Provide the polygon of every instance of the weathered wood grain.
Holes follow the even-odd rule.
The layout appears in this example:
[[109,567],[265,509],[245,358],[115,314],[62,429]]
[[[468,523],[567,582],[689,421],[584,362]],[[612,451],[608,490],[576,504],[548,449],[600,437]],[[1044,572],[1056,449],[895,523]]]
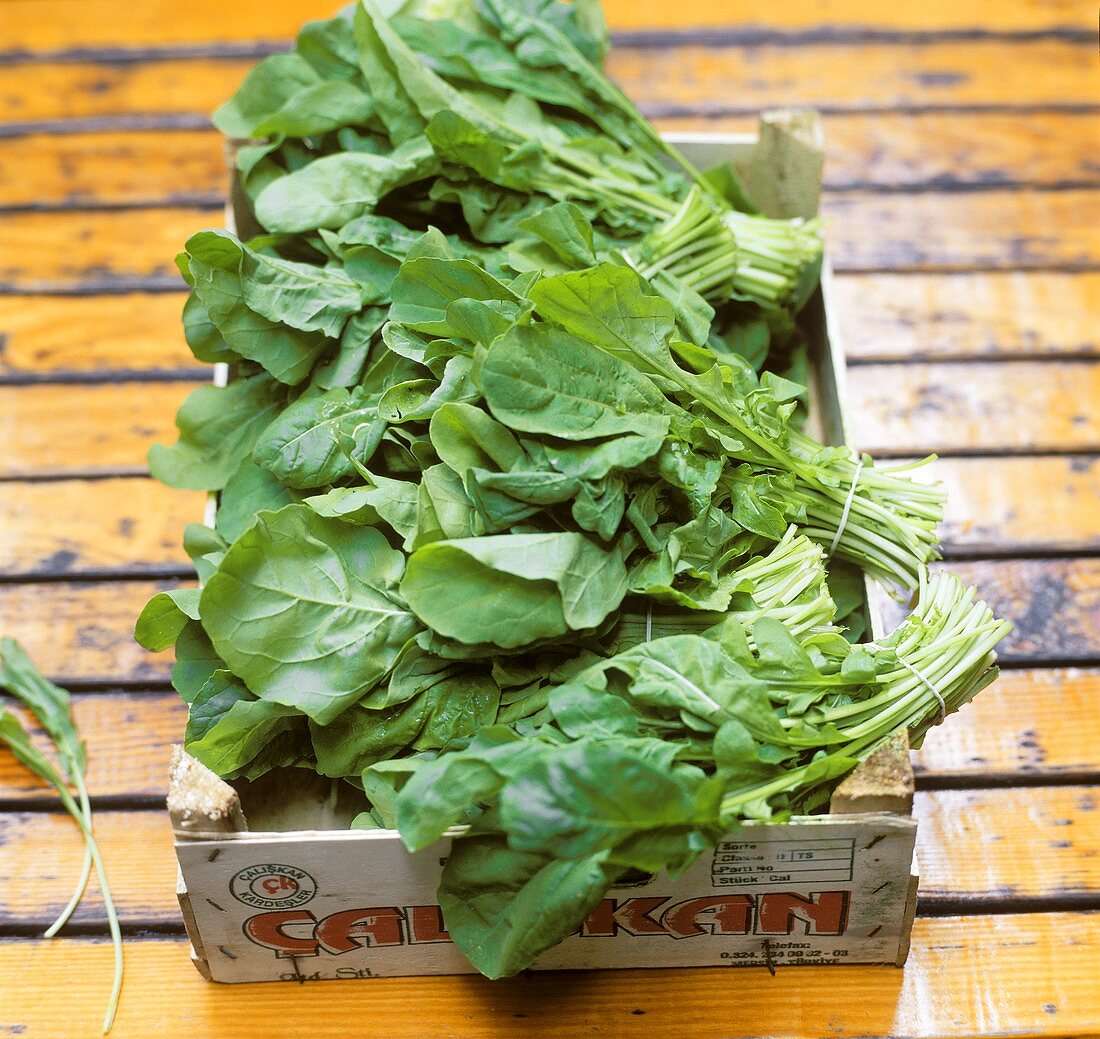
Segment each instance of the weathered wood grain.
[[827,193],[822,210],[827,218],[826,239],[837,267],[842,270],[894,271],[904,269],[965,270],[972,268],[1008,270],[1042,267],[1096,267],[1100,261],[1100,191],[1072,190],[1053,192],[1028,192],[993,190],[977,193],[876,194],[857,191]]
[[0,222],[0,291],[116,291],[127,288],[145,288],[152,282],[182,289],[184,284],[174,261],[190,235],[202,229],[223,225],[220,211],[200,208],[173,207],[155,210],[139,209],[66,213],[21,212],[5,215]]
[[[1024,97],[1031,106],[1094,106],[1100,77],[1091,43],[1052,39],[1027,43],[988,39],[922,43],[861,43],[857,51],[845,42],[818,42],[797,47],[760,43],[737,46],[670,45],[663,41],[644,47],[619,46],[612,51],[606,69],[637,105],[654,115],[750,113],[762,108],[788,105],[843,110],[972,106],[1017,106]],[[0,123],[22,124],[87,118],[179,114],[206,115],[233,93],[256,58],[187,58],[141,62],[41,61],[0,66]],[[852,62],[858,52],[859,76],[852,74]]]
[[9,578],[21,575],[74,575],[100,572],[146,574],[191,565],[179,542],[183,524],[202,519],[205,494],[175,491],[149,479],[121,479],[71,480],[24,483],[0,483],[0,512],[5,518],[0,530],[0,573]]
[[79,372],[188,369],[200,368],[184,342],[181,320],[184,292],[139,293],[99,296],[52,296],[0,295],[0,376],[29,376]]
[[838,275],[833,284],[839,338],[850,360],[917,360],[1028,356],[1098,356],[1100,349],[1095,316],[1100,310],[1100,272],[1074,272],[1015,271],[922,275],[879,273]]
[[[261,40],[283,41],[292,37],[304,21],[326,16],[333,5],[318,4],[315,0],[282,0],[264,5],[262,24],[250,6],[228,7],[213,0],[196,0],[183,9],[155,0],[130,9],[108,0],[86,0],[75,8],[71,0],[5,0],[5,18],[0,30],[0,51],[54,51],[80,48],[159,47]],[[869,8],[860,0],[797,0],[767,12],[747,0],[704,0],[687,11],[671,0],[607,0],[601,5],[612,30],[631,30],[738,27],[744,30],[797,31],[846,28],[901,32],[982,29],[998,32],[1036,32],[1050,29],[1091,29],[1092,10],[1079,0],[1048,0],[1042,3],[1013,4],[995,14],[980,0]]]
[[219,201],[226,194],[228,178],[221,135],[212,130],[175,130],[58,134],[36,134],[0,139],[0,206],[40,208],[61,205],[135,205]]
[[923,472],[941,481],[948,492],[942,536],[946,554],[1025,554],[1029,552],[1069,552],[1100,549],[1100,458],[1094,455],[1020,456],[1000,458],[939,458]]
[[993,790],[926,791],[917,794],[913,810],[918,819],[918,859],[921,876],[920,896],[927,907],[939,900],[983,902],[987,906],[998,899],[1055,898],[1100,894],[1100,865],[1094,850],[1100,842],[1100,788],[1087,786]]
[[56,385],[0,386],[0,440],[7,448],[0,456],[0,476],[89,474],[99,472],[144,472],[146,451],[153,442],[173,443],[176,438],[174,415],[185,396],[197,384],[176,382],[164,383],[121,382],[96,385]]
[[1018,559],[977,562],[951,562],[942,565],[968,584],[974,584],[997,615],[1011,621],[1015,628],[997,651],[1001,659],[1013,663],[1048,660],[1084,661],[1100,658],[1100,558],[1050,559]]
[[[930,733],[913,760],[922,782],[936,785],[1006,783],[1025,778],[1031,782],[1097,775],[1100,767],[1100,673],[1093,669],[1005,670],[995,685]],[[80,732],[94,751],[90,757],[89,788],[94,797],[163,797],[166,790],[166,763],[170,744],[181,741],[187,710],[174,693],[140,692],[82,693],[75,697],[74,708]],[[53,805],[56,795],[7,755],[0,753],[0,799]]]
[[[1100,955],[1100,916],[1084,913],[1037,913],[917,920],[910,959],[904,972],[892,967],[782,967],[772,979],[764,968],[608,971],[536,974],[495,983],[476,977],[381,979],[302,988],[297,985],[220,986],[204,981],[190,965],[185,941],[176,939],[132,940],[127,947],[127,983],[113,1035],[126,1039],[175,1031],[231,1039],[295,1035],[305,1027],[315,1039],[344,1039],[367,1005],[385,1010],[370,1013],[371,1039],[399,1039],[430,1034],[433,1039],[520,1039],[551,1034],[557,1039],[579,1039],[603,1032],[619,1039],[677,1039],[685,1035],[745,1039],[762,1033],[810,1039],[837,1033],[915,1039],[960,1035],[984,1039],[1007,1036],[1084,1037],[1100,1031],[1093,967]],[[69,1039],[96,1034],[110,982],[111,947],[104,940],[45,941],[22,939],[0,942],[0,973],[16,979],[3,1018],[24,1039]]]
[[[931,451],[1044,451],[1091,452],[1098,446],[1097,419],[1093,405],[1100,392],[1100,363],[1057,365],[1032,362],[994,364],[924,365],[867,365],[853,372],[849,394],[858,448],[884,455],[922,454]],[[150,443],[174,441],[173,415],[188,392],[199,384],[190,382],[151,383],[121,382],[89,385],[45,384],[0,387],[0,435],[8,449],[0,459],[0,476],[73,475],[102,472],[141,472]]]
[[[999,189],[974,194],[933,192],[908,196],[858,191],[828,193],[823,210],[829,218],[827,237],[834,265],[841,271],[1008,269],[1100,265],[1100,237],[1092,231],[1100,222],[1100,189],[1031,193]],[[19,212],[6,215],[0,223],[0,290],[7,292],[112,291],[146,288],[151,278],[158,286],[183,286],[173,261],[189,235],[202,228],[221,225],[219,212],[194,206],[95,212]]]
[[0,585],[0,629],[21,641],[43,671],[64,685],[85,682],[113,685],[117,683],[141,684],[168,681],[171,653],[150,654],[133,641],[133,625],[144,604],[155,592],[179,586],[185,582],[167,580],[159,581],[136,581]]
[[[826,152],[824,179],[827,187],[871,184],[882,187],[991,187],[1010,184],[1053,186],[1096,182],[1099,170],[1091,143],[1100,129],[1100,117],[1094,113],[1054,111],[964,111],[889,111],[826,113],[822,118]],[[698,116],[659,118],[655,124],[664,131],[717,132],[753,132],[756,124],[753,115],[739,116]]]
[[[90,748],[87,784],[92,798],[162,798],[166,795],[167,766],[171,745],[182,741],[186,717],[186,706],[174,692],[117,692],[87,693],[73,697],[74,714],[80,734]],[[56,804],[56,793],[15,761],[10,754],[0,751],[0,800],[40,803],[44,806]],[[43,738],[36,740],[44,751],[49,752],[48,741]]]
[[1100,769],[1100,671],[1071,668],[1062,669],[1003,671],[997,681],[965,707],[930,732],[913,760],[918,774],[924,781],[977,783],[994,778],[1003,783],[1027,776],[1031,778],[1094,774]]
[[[202,519],[203,495],[172,490],[140,477],[0,483],[0,510],[6,521],[0,532],[0,573],[9,578],[76,576],[103,573],[134,576],[153,575],[188,564],[179,542],[183,525]],[[949,492],[943,538],[947,555],[1090,551],[1100,548],[1097,514],[1100,495],[1100,459],[1091,455],[989,458],[941,458],[929,466],[919,478],[941,480]],[[78,526],[72,522],[74,514],[85,518]]]
[[[1100,558],[1044,558],[971,561],[948,561],[937,566],[954,574],[966,584],[975,586],[996,615],[1011,622],[1014,628],[998,646],[997,653],[1003,663],[1018,665],[1045,662],[1090,662],[1100,656]],[[874,593],[888,629],[899,623],[907,611],[905,605],[889,599],[879,589]]]
[[[131,685],[167,681],[170,661],[167,654],[149,655],[132,642],[133,622],[149,597],[162,588],[177,586],[181,582],[125,580],[0,585],[0,627],[23,641],[49,674],[64,682]],[[1013,622],[1017,628],[1001,645],[1000,658],[1016,665],[1083,661],[1100,655],[1100,558],[960,561],[941,564],[978,588],[999,614]]]
[[850,371],[849,402],[855,444],[871,453],[913,454],[964,449],[975,452],[1048,451],[1090,452],[1100,446],[1100,417],[1095,406],[1100,397],[1100,363],[1089,361],[1054,363],[1010,360],[1002,363],[912,364],[867,364]]
[[[1005,790],[929,791],[917,795],[914,810],[919,821],[918,840],[922,900],[930,908],[938,901],[971,901],[983,898],[987,908],[997,901],[1100,895],[1100,860],[1090,852],[1100,839],[1100,788],[1081,786]],[[84,846],[70,818],[56,813],[20,812],[0,815],[0,838],[6,851],[0,863],[0,926],[48,924],[65,904],[80,866]],[[174,857],[167,814],[154,810],[133,812],[100,811],[96,819],[97,838],[104,855],[121,920],[134,925],[145,922],[168,923],[180,918],[173,885]],[[73,918],[76,923],[105,921],[101,900],[91,890]]]
[[[994,186],[1019,183],[1046,186],[1098,183],[1100,175],[1092,144],[1100,127],[1100,115],[1049,111],[1024,113],[865,113],[826,115],[823,120],[827,150],[826,185],[832,187],[866,184],[892,187]],[[134,130],[91,133],[39,133],[0,139],[0,206],[156,205],[219,200],[227,189],[222,137],[213,130]],[[756,122],[752,117],[657,119],[660,130],[753,131]]]
[[[1015,356],[1097,356],[1100,352],[1093,315],[1100,310],[1100,273],[1029,272],[840,274],[833,280],[839,339],[851,360],[1009,359]],[[48,375],[103,370],[189,369],[197,365],[184,344],[180,322],[184,294],[171,292],[86,296],[0,295],[0,376]]]

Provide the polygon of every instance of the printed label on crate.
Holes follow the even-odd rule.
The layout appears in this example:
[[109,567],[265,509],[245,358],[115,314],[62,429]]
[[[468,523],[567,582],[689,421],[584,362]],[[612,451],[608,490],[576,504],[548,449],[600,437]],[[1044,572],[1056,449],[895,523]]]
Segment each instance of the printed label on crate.
[[[534,969],[895,962],[903,937],[916,825],[911,819],[886,814],[816,818],[783,826],[745,826],[672,883],[664,875],[612,889],[573,936],[543,955]],[[470,972],[472,968],[451,942],[434,893],[450,844],[446,840],[413,856],[388,831],[254,836],[235,839],[176,843],[185,892],[180,893],[193,943],[215,981],[299,981]]]

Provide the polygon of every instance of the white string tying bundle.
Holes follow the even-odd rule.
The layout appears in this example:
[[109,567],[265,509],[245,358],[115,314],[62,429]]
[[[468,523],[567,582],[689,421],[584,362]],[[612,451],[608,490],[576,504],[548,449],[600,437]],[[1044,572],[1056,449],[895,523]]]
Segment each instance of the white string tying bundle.
[[896,656],[897,661],[917,678],[932,694],[938,703],[940,708],[940,714],[939,721],[941,722],[946,718],[947,710],[945,699],[935,685],[922,673],[914,666],[899,656]]
[[856,492],[858,481],[864,465],[864,459],[861,454],[855,469],[850,488],[843,507],[838,527],[826,554],[826,559],[831,558],[839,543],[847,524]]

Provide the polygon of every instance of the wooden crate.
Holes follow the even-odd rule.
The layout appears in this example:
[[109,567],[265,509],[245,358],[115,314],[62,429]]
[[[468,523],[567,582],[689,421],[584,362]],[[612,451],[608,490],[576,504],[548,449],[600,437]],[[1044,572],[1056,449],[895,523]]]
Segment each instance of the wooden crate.
[[[236,790],[179,750],[173,762],[169,799],[180,871],[178,894],[197,969],[219,982],[292,981],[467,973],[474,970],[447,937],[435,892],[452,836],[414,855],[406,851],[396,832],[346,830],[353,809],[332,801],[332,783],[299,771],[289,784],[274,776]],[[902,965],[907,957],[916,901],[915,822],[911,815],[913,779],[903,735],[866,760],[835,792],[827,815],[797,818],[784,825],[745,825],[674,882],[663,875],[613,888],[578,932],[541,957],[534,969],[865,963]],[[822,151],[817,120],[807,114],[777,113],[763,117],[759,136],[687,134],[669,136],[697,166],[731,162],[771,216],[815,214],[821,185]],[[830,313],[831,273],[826,259],[820,288],[802,314],[811,349],[814,433],[829,443],[846,443],[844,355]],[[249,233],[249,218],[242,194],[234,187],[226,225]],[[868,595],[869,622],[876,637],[882,630]]]

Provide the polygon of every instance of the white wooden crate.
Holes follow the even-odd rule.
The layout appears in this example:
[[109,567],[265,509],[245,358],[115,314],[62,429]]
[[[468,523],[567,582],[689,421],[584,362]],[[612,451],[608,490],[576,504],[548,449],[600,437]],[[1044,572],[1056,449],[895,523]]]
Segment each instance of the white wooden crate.
[[[243,795],[182,755],[174,767],[169,796],[180,868],[179,898],[197,966],[206,977],[219,982],[292,981],[467,973],[474,970],[446,936],[435,893],[451,837],[412,855],[394,831],[354,831],[344,828],[351,815],[326,803],[327,782],[295,784],[289,794],[277,782],[253,784]],[[911,816],[912,776],[903,739],[870,758],[836,791],[828,814],[795,819],[784,825],[745,825],[673,883],[664,875],[613,889],[578,932],[541,957],[534,969],[866,963],[904,963],[916,902],[915,821]],[[732,162],[771,216],[810,215],[816,211],[821,181],[820,130],[811,117],[778,113],[762,120],[760,135],[668,135],[698,167]],[[844,355],[830,311],[831,272],[826,258],[820,288],[802,315],[811,350],[813,432],[828,443],[846,443]],[[240,193],[234,190],[226,221],[231,228],[247,223]],[[880,635],[878,617],[871,611],[872,631]]]

